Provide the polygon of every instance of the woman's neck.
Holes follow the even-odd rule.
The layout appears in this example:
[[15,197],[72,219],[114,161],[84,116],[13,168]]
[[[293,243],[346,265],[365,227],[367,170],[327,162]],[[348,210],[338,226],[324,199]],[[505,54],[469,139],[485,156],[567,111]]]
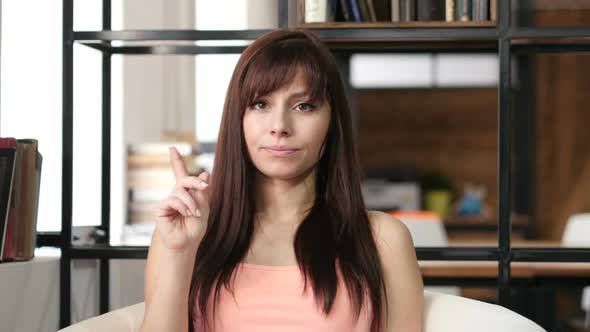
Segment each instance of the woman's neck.
[[256,179],[256,218],[259,222],[272,224],[279,223],[299,223],[311,207],[315,199],[315,172],[310,172],[307,174],[303,175],[297,179],[291,179],[287,180],[267,177],[260,174]]

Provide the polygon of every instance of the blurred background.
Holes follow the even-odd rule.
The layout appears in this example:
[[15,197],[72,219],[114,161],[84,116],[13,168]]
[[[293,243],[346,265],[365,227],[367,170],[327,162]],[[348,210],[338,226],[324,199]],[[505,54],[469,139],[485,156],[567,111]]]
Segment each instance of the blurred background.
[[[348,86],[360,156],[365,175],[363,187],[367,208],[391,213],[410,226],[416,247],[497,246],[498,200],[498,102],[499,62],[497,52],[336,53]],[[150,209],[168,194],[174,180],[168,162],[167,147],[176,145],[194,174],[212,169],[217,136],[226,89],[239,54],[212,54],[204,55],[112,55],[110,239],[101,239],[114,246],[148,246],[155,223]],[[567,225],[575,219],[590,223],[590,180],[590,105],[586,95],[590,88],[590,55],[581,53],[513,54],[511,61],[512,89],[512,239],[514,244],[567,245]],[[44,158],[37,226],[37,232],[59,232],[61,228],[62,140],[62,1],[52,0],[8,0],[1,3],[0,137],[37,137]],[[73,226],[80,245],[101,241],[100,236],[84,241],[89,232],[96,232],[101,220],[101,93],[101,53],[77,43],[74,47]],[[270,29],[278,27],[277,2],[273,0],[167,0],[127,0],[112,2],[112,29],[184,29],[217,30]],[[549,324],[557,330],[584,331],[578,322],[585,316],[581,288],[544,288],[515,294],[523,308],[539,307],[530,317],[552,316]],[[519,1],[512,10],[513,24],[520,27],[590,27],[590,1]],[[72,260],[72,323],[98,315],[97,260]],[[143,260],[112,260],[111,264],[110,309],[115,309],[143,300]],[[82,5],[74,5],[74,31],[102,30],[102,1],[84,0]],[[497,304],[497,288],[448,285],[440,290]],[[590,234],[572,230],[573,236],[585,240],[568,243],[574,247],[590,246]],[[59,249],[37,248],[37,255],[59,255]],[[247,45],[249,41],[212,41],[220,45]]]

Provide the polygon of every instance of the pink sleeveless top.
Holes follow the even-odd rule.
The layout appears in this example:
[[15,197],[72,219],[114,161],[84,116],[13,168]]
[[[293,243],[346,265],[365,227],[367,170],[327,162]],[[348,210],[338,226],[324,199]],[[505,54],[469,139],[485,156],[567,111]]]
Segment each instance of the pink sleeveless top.
[[[238,266],[234,284],[235,300],[230,291],[224,287],[220,289],[214,320],[212,313],[212,295],[209,301],[211,310],[208,311],[209,326],[213,328],[213,332],[240,332],[245,331],[268,332],[314,331],[365,332],[370,331],[370,306],[363,306],[357,322],[354,309],[339,273],[339,284],[337,294],[330,314],[326,317],[316,303],[309,280],[307,290],[303,294],[304,279],[297,266],[273,266],[242,263]],[[194,322],[195,332],[203,331],[203,323],[199,318]]]

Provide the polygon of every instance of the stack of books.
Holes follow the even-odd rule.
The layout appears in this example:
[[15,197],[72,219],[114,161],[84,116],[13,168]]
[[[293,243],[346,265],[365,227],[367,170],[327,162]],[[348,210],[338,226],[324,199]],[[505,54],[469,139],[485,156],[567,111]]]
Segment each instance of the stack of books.
[[38,150],[38,140],[32,139],[0,138],[0,261],[25,261],[33,258],[36,245],[36,231],[42,161],[42,156]]
[[154,143],[141,143],[128,145],[127,154],[127,172],[128,210],[127,224],[151,223],[155,221],[154,211],[159,202],[170,194],[175,185],[176,181],[169,156],[169,147],[174,146],[184,158],[185,164],[190,175],[197,175],[203,170],[196,164],[197,150],[195,143],[183,142],[158,142]]
[[473,21],[495,21],[497,17],[497,0],[300,0],[305,23],[344,22],[397,22],[430,21],[464,22]]

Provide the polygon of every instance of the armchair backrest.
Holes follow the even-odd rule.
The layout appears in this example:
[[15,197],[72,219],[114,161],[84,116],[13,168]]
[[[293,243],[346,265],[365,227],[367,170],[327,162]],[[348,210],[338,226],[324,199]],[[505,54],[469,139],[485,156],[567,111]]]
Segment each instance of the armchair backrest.
[[[503,307],[479,301],[457,296],[425,291],[424,326],[424,332],[469,332],[473,331],[484,332],[541,332],[546,331],[526,318]],[[118,332],[138,332],[143,318],[144,302],[113,311],[106,314],[83,321],[61,330],[57,332],[97,332],[101,331]]]

